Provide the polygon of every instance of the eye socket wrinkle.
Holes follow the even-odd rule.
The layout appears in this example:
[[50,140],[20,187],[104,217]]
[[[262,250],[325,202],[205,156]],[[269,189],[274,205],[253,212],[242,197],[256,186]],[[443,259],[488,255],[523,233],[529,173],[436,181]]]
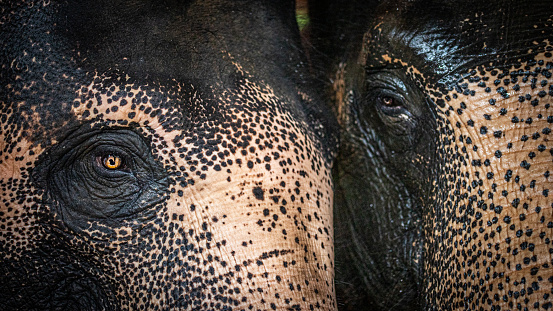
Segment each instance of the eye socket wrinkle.
[[388,92],[377,92],[374,98],[374,100],[380,110],[392,112],[394,110],[399,110],[397,109],[405,110],[407,113],[407,108],[405,104],[403,99],[391,94]]
[[420,118],[424,118],[425,110],[420,104],[423,99],[416,88],[408,87],[408,83],[404,80],[409,78],[404,76],[403,70],[392,70],[386,69],[379,72],[370,72],[366,71],[365,82],[365,103],[374,106],[374,108],[384,123],[410,123],[415,126]]
[[379,115],[383,122],[388,123],[387,119],[394,120],[395,122],[400,121],[396,119],[406,120],[413,117],[409,110],[409,106],[406,104],[406,100],[403,96],[392,89],[377,87],[368,91],[368,93],[365,100],[367,105],[374,106],[378,115]]
[[126,219],[155,206],[165,198],[164,194],[168,186],[167,174],[160,163],[156,161],[149,146],[139,134],[126,128],[113,128],[96,130],[82,129],[53,146],[37,166],[33,174],[35,178],[47,192],[54,207],[57,208],[63,222],[75,229],[87,226],[93,220],[116,226]]
[[403,151],[410,150],[415,147],[415,144],[421,134],[420,123],[424,117],[425,109],[419,105],[421,98],[415,89],[408,88],[400,76],[402,72],[391,72],[387,70],[379,73],[372,73],[366,76],[364,89],[363,104],[358,107],[360,114],[364,116],[365,126],[378,128],[379,137],[390,149],[397,151],[401,150]]

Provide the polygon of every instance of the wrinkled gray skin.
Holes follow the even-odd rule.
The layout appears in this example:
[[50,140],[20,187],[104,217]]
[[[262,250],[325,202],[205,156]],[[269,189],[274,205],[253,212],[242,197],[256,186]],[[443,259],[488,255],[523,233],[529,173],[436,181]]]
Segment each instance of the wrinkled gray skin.
[[312,63],[330,76],[329,98],[341,125],[341,145],[335,169],[336,288],[340,310],[551,310],[553,297],[553,202],[551,198],[553,163],[552,129],[553,125],[553,3],[549,1],[414,1],[360,2],[358,1],[312,2],[310,6],[313,21],[311,35],[315,49],[311,51]]
[[334,310],[332,205],[331,160],[336,143],[332,119],[320,110],[320,102],[307,82],[292,1],[37,1],[0,1],[0,243],[0,310]]

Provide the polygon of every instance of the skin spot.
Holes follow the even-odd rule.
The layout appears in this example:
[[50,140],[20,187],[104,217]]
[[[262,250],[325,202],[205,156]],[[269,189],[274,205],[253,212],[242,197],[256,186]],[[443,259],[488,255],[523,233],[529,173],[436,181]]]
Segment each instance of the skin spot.
[[253,188],[253,193],[256,199],[260,200],[264,200],[264,192],[261,187],[257,187]]

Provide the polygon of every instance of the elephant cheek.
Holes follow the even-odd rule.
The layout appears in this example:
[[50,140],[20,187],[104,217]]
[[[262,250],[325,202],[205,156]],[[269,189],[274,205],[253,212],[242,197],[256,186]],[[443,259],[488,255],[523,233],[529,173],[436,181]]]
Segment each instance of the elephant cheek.
[[[134,279],[120,284],[130,284],[143,283],[137,288],[120,290],[133,295],[139,294],[154,284],[159,290],[168,292],[156,296],[153,303],[183,307],[198,304],[208,307],[213,303],[225,301],[240,308],[288,308],[295,306],[307,309],[318,305],[322,308],[333,308],[333,257],[330,207],[332,203],[329,195],[331,188],[328,178],[319,181],[315,172],[299,163],[294,165],[296,170],[306,169],[305,177],[294,174],[278,176],[281,172],[265,170],[265,164],[278,166],[278,159],[251,167],[234,165],[226,167],[232,172],[231,176],[225,172],[207,171],[206,179],[195,182],[193,187],[175,187],[163,211],[164,221],[153,226],[150,232],[154,237],[144,244],[147,248],[141,256],[148,259],[141,266],[130,269],[121,265],[121,277],[126,278],[134,275]],[[137,274],[131,270],[148,271],[148,274]],[[146,269],[148,265],[156,266],[156,270]]]
[[[442,137],[447,155],[443,177],[440,182],[447,193],[437,196],[439,203],[434,210],[434,215],[427,220],[431,224],[432,238],[427,241],[427,256],[429,301],[438,300],[440,305],[451,304],[460,308],[476,308],[480,306],[500,306],[507,309],[514,309],[518,305],[547,307],[546,299],[551,293],[551,277],[553,273],[550,238],[553,234],[553,208],[549,194],[552,184],[549,174],[551,170],[551,156],[550,128],[553,118],[550,111],[551,95],[547,90],[547,77],[539,75],[544,82],[541,88],[528,77],[512,75],[501,80],[487,72],[487,83],[477,82],[469,83],[466,94],[474,89],[476,96],[459,94],[446,104],[453,108],[443,115],[449,121],[451,131],[455,136]],[[495,87],[490,88],[494,81],[499,81]]]
[[[331,201],[329,180],[317,180],[316,173],[305,167],[306,177],[290,174],[278,177],[279,170],[270,171],[265,169],[266,164],[279,167],[277,159],[250,168],[246,166],[230,168],[233,173],[230,181],[222,174],[200,183],[193,189],[183,190],[182,207],[173,209],[173,218],[179,219],[175,226],[198,228],[201,246],[216,260],[211,264],[219,275],[234,274],[229,288],[238,288],[240,300],[247,298],[243,306],[288,308],[294,305],[309,308],[318,305],[324,308],[333,308],[333,274],[332,221],[330,211]],[[301,163],[295,169],[303,170]],[[202,240],[204,232],[207,239]]]
[[[36,203],[41,197],[40,192],[34,186],[29,178],[29,174],[31,166],[36,160],[43,149],[26,140],[19,137],[20,142],[18,146],[17,150],[11,150],[11,155],[0,160],[0,211],[0,240],[2,243],[2,248],[9,251],[1,252],[2,256],[1,261],[6,260],[17,260],[27,251],[36,247],[36,242],[42,238],[44,234],[37,222],[36,215]],[[6,137],[0,135],[0,142],[4,142],[9,141]],[[4,145],[0,144],[0,148],[4,150],[10,150]]]

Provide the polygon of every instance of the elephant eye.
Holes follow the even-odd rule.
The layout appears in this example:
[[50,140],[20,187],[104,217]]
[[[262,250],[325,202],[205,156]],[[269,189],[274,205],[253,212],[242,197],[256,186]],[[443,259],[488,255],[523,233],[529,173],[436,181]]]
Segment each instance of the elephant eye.
[[99,146],[96,151],[91,154],[92,158],[92,162],[95,167],[95,171],[104,177],[110,178],[118,176],[122,176],[132,172],[134,167],[133,162],[124,148],[109,146]]
[[396,104],[394,98],[385,95],[380,97],[379,99],[384,106],[391,107],[396,106]]
[[122,170],[126,168],[124,161],[122,157],[116,154],[109,154],[102,156],[98,157],[99,162],[103,165],[103,167],[109,170]]
[[380,139],[386,145],[393,150],[404,152],[411,149],[417,141],[420,136],[419,126],[425,101],[424,95],[415,87],[408,83],[404,82],[401,72],[391,71],[373,71],[367,71],[364,87],[364,95],[359,110],[362,119],[360,124],[366,127],[365,131],[372,130]]
[[406,108],[402,100],[399,98],[390,94],[384,93],[380,93],[376,95],[375,99],[377,110],[385,116],[393,118],[406,119],[410,117],[410,113]]
[[125,128],[108,128],[94,129],[84,126],[74,131],[71,135],[50,148],[32,172],[37,184],[45,189],[67,225],[76,230],[84,229],[93,221],[100,221],[107,225],[118,226],[123,220],[154,207],[165,199],[168,185],[168,174],[151,153],[151,148],[140,134]]

